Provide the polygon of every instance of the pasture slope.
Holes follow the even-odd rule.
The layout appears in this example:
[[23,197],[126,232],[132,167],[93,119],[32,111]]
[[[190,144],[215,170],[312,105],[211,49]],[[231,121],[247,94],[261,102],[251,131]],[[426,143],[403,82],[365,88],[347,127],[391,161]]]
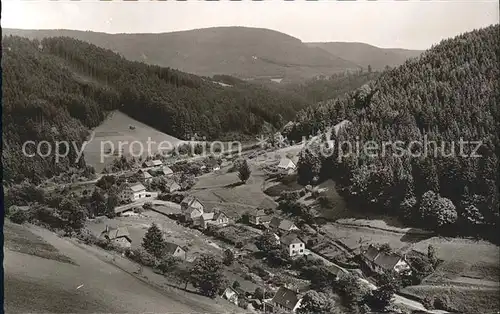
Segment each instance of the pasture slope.
[[[183,141],[167,134],[161,132],[149,126],[134,119],[119,111],[112,111],[102,124],[94,129],[84,150],[85,161],[94,167],[97,173],[101,172],[105,166],[118,156],[112,156],[104,158],[104,162],[101,162],[101,147],[103,154],[113,154],[113,149],[110,153],[108,150],[114,147],[114,153],[119,154],[119,143],[122,143],[123,154],[128,155],[131,153],[136,156],[140,155],[145,156],[148,154],[148,139],[152,142],[151,147],[152,153],[156,153],[157,149],[161,142],[168,142],[173,146],[183,142]],[[168,147],[168,144],[164,144],[162,148]],[[131,143],[138,142],[143,145]],[[143,152],[141,153],[141,147],[143,147]]]
[[151,285],[144,280],[140,280],[131,274],[138,268],[129,262],[128,267],[117,267],[111,263],[111,258],[105,259],[110,254],[101,250],[84,246],[76,245],[69,240],[62,238],[47,230],[33,226],[18,228],[12,232],[22,232],[25,240],[17,242],[29,246],[35,244],[29,239],[40,238],[46,241],[46,245],[54,248],[77,264],[63,263],[53,259],[43,258],[14,251],[6,248],[4,257],[5,287],[4,311],[8,313],[40,313],[44,312],[61,313],[87,313],[91,312],[126,313],[219,313],[238,310],[227,304],[216,304],[222,301],[215,301],[196,295],[190,294],[174,289],[164,290]]

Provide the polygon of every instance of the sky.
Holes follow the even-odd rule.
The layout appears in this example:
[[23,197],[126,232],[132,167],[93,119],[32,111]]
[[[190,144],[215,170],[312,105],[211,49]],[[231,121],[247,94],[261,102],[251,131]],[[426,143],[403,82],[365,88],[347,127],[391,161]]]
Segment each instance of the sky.
[[298,38],[305,42],[328,41],[362,42],[386,48],[426,49],[446,38],[452,37],[471,30],[499,23],[499,0],[479,0],[463,1],[459,0],[401,1],[390,0],[368,1],[363,0],[344,2],[330,0],[308,1],[300,0],[290,1],[276,0],[231,2],[224,0],[218,2],[190,0],[182,2],[169,0],[164,2],[154,1],[124,2],[115,0],[107,2],[89,1],[41,1],[3,0],[2,6],[1,26],[5,28],[40,29],[63,29],[86,30],[110,33],[157,33],[220,26],[241,26],[265,28],[276,30]]

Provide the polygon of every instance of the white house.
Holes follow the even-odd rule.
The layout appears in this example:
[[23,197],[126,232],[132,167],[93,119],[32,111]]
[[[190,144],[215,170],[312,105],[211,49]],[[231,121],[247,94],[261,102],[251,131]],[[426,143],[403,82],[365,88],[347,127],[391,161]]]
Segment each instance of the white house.
[[141,184],[140,183],[132,184],[126,183],[128,184],[125,184],[119,195],[121,201],[134,201],[147,197],[147,195],[146,188]]
[[215,210],[214,212],[206,213],[204,213],[200,216],[198,218],[195,223],[200,226],[204,229],[206,229],[209,225],[222,226],[227,225],[229,222],[229,217],[223,212],[219,210]]
[[362,257],[365,263],[372,271],[377,272],[395,271],[399,273],[405,270],[409,270],[410,268],[404,257],[402,257],[394,253],[389,253],[381,251],[377,248],[371,245],[363,252]]
[[289,254],[290,257],[304,255],[305,253],[305,244],[294,234],[287,234],[289,235],[282,236],[280,239],[281,245],[286,249]]
[[160,173],[161,175],[168,176],[172,176],[174,174],[173,170],[169,167],[167,166],[165,166],[161,168]]
[[273,308],[274,313],[278,309],[284,310],[289,313],[290,312],[294,313],[300,307],[302,299],[299,297],[298,292],[289,289],[285,287],[280,287],[273,298],[270,302]]
[[231,303],[238,305],[239,294],[238,293],[236,290],[230,287],[229,287],[225,289],[225,290],[221,296],[221,297],[225,299]]
[[297,167],[296,163],[292,160],[289,158],[285,157],[281,159],[278,165],[278,168],[286,170],[295,170]]
[[186,260],[186,251],[180,246],[174,243],[166,242],[165,245],[165,253],[170,256],[178,258],[184,260]]

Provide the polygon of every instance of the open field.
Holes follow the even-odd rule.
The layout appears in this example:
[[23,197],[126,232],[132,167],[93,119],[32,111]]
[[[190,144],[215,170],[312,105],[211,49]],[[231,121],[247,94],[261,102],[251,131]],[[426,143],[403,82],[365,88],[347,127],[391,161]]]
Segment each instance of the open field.
[[422,299],[427,297],[432,298],[440,298],[445,300],[449,307],[449,311],[453,310],[462,313],[472,314],[473,313],[483,314],[492,313],[497,313],[500,309],[500,301],[498,297],[500,290],[496,289],[453,287],[420,286],[413,286],[402,289],[404,292],[418,297]]
[[160,289],[162,279],[165,283],[165,277],[146,272],[147,277],[139,278],[133,275],[138,266],[125,259],[117,257],[118,265],[112,265],[112,255],[100,249],[76,245],[69,240],[62,238],[47,230],[30,225],[30,230],[68,257],[75,261],[78,265],[74,265],[11,251],[5,250],[4,270],[5,274],[5,289],[4,310],[8,313],[87,313],[91,312],[108,313],[143,313],[147,312],[164,313],[215,313],[239,311],[238,309],[221,300],[212,300],[193,294],[174,289]]
[[22,225],[18,225],[6,220],[4,226],[3,233],[4,231],[4,247],[11,251],[27,254],[43,258],[60,262],[74,264],[74,262],[68,257],[62,254],[53,246],[48,243],[39,236],[36,235]]
[[[135,141],[141,142],[144,149],[144,157],[147,153],[147,142],[149,137],[154,142],[150,147],[155,150],[151,153],[156,153],[159,143],[163,141],[169,141],[173,146],[183,141],[156,130],[118,111],[113,111],[103,123],[93,130],[94,134],[94,138],[85,148],[84,152],[86,162],[94,167],[98,173],[116,157],[105,158],[104,163],[100,163],[101,153],[101,142],[105,149],[112,147],[105,142],[112,142],[118,154],[118,142],[129,143],[123,146],[125,156],[129,151],[129,144]],[[133,153],[139,155],[140,151],[140,145],[132,145],[131,149]],[[135,129],[130,129],[131,125]]]

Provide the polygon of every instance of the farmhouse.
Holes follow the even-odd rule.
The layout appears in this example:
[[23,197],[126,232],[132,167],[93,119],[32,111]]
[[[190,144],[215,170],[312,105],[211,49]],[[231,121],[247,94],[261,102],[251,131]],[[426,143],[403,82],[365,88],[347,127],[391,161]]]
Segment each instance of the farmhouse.
[[170,180],[166,182],[164,186],[165,192],[169,193],[173,193],[180,190],[181,188],[182,187],[173,180]]
[[278,168],[286,170],[295,170],[297,166],[296,165],[292,160],[286,157],[285,157],[281,159],[279,165],[278,163]]
[[238,305],[239,294],[236,290],[231,287],[227,287],[221,296],[223,298],[236,305]]
[[267,223],[271,222],[270,221],[270,217],[267,215],[266,214],[264,210],[260,209],[255,209],[248,214],[249,222],[250,223],[254,225],[259,225]]
[[289,254],[290,257],[297,256],[305,254],[305,244],[294,234],[289,234],[282,237],[281,237],[280,241],[282,246],[286,249]]
[[175,257],[184,260],[186,260],[186,251],[180,246],[174,243],[168,242],[166,242],[165,247],[165,253],[169,256]]
[[273,298],[270,302],[270,304],[273,308],[273,312],[277,312],[279,310],[283,310],[287,312],[295,312],[300,306],[302,299],[299,297],[298,292],[289,289],[285,287],[280,287]]
[[338,135],[340,131],[341,131],[347,128],[352,123],[348,120],[343,120],[334,126],[333,128],[335,135]]
[[200,226],[204,229],[205,229],[209,226],[207,225],[223,226],[227,225],[229,222],[229,218],[225,213],[221,211],[216,209],[214,212],[209,213],[205,213],[203,214],[197,219],[196,224]]
[[112,228],[107,225],[106,224],[106,228],[101,234],[101,238],[103,238],[120,247],[125,248],[129,248],[131,245],[132,239],[131,241],[130,236],[127,228],[126,227],[122,227]]
[[143,167],[146,168],[153,168],[162,166],[162,164],[163,164],[161,160],[148,160],[143,163]]
[[123,201],[132,201],[132,202],[146,197],[147,196],[146,192],[146,188],[142,184],[138,183],[135,184],[125,183],[120,193],[120,200]]
[[204,205],[195,197],[190,195],[184,198],[181,203],[181,211],[183,212],[187,210],[187,209],[191,207],[199,209],[203,212],[204,208]]
[[271,229],[283,232],[287,232],[296,230],[300,230],[299,229],[294,223],[289,220],[277,218],[278,217],[273,217],[270,222],[269,226]]
[[153,178],[149,172],[141,170],[139,170],[139,172],[140,178],[143,183],[149,183],[151,182]]
[[172,176],[174,174],[173,170],[169,167],[167,166],[165,166],[161,168],[159,172],[161,176],[162,175],[167,176]]
[[362,258],[366,265],[373,271],[378,273],[388,271],[394,271],[399,272],[410,269],[410,268],[404,257],[402,257],[394,253],[388,253],[381,251],[377,248],[372,245],[370,245],[364,253],[363,251]]

